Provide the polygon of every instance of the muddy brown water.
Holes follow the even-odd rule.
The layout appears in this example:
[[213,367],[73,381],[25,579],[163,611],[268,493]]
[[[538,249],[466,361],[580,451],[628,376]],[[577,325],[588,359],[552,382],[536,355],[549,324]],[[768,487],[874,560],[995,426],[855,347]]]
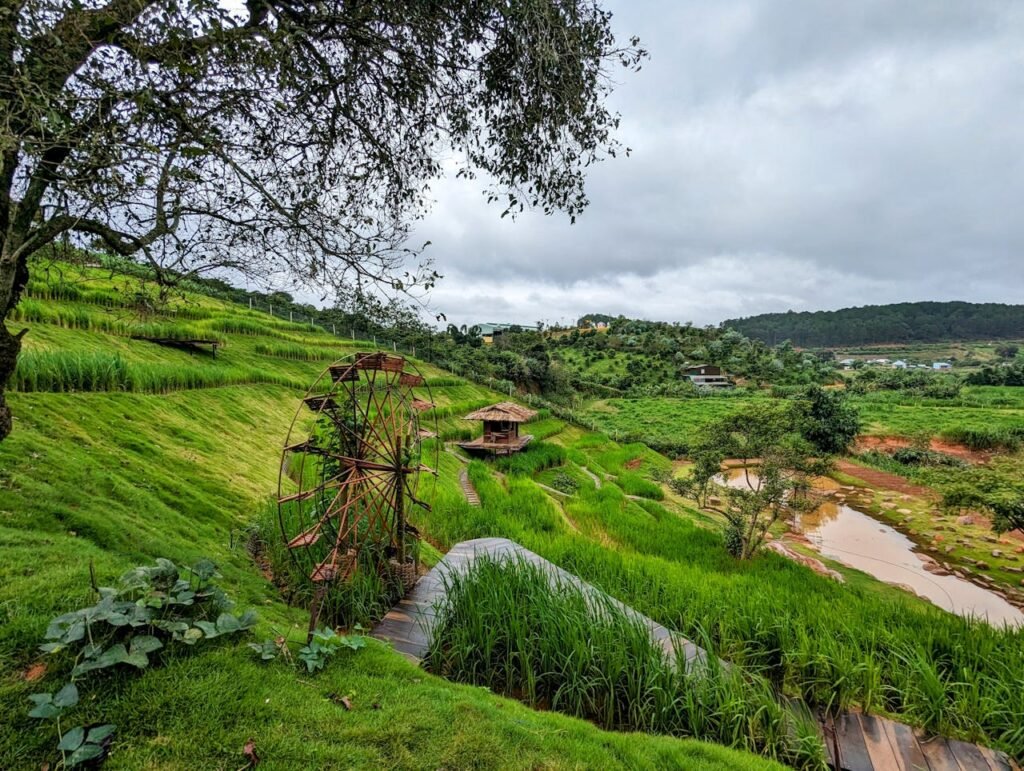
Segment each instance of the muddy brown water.
[[[827,499],[812,512],[799,518],[799,528],[820,554],[869,574],[887,583],[908,587],[921,597],[946,610],[964,616],[981,618],[996,626],[1024,626],[1024,614],[999,595],[964,579],[951,575],[939,576],[926,571],[916,544],[909,538],[891,526],[844,502]],[[721,475],[720,482],[742,489],[747,485],[744,469],[730,469]],[[834,480],[821,478],[814,484],[818,490],[837,490],[840,486]],[[750,476],[756,485],[756,476]]]

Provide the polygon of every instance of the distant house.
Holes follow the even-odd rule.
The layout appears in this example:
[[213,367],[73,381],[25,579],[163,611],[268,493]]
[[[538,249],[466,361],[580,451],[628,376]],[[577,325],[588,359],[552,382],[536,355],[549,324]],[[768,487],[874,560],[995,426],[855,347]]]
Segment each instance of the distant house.
[[932,369],[941,371],[946,370],[952,370],[952,365],[948,362],[934,362],[932,365]]
[[891,363],[892,368],[899,369],[905,369],[908,367],[908,363],[903,360],[897,360]]
[[514,328],[524,331],[539,331],[537,325],[531,325],[507,323],[500,323],[488,322],[474,325],[480,330],[481,336],[485,344],[492,344],[495,338],[508,331]]
[[890,364],[890,360],[886,358],[876,358],[874,359],[870,359],[866,362],[869,364],[873,364],[882,366]]
[[685,369],[683,373],[695,386],[703,388],[733,388],[734,384],[722,370],[721,368],[715,365],[708,365],[702,364],[692,366]]
[[837,363],[845,370],[852,369],[857,360],[850,358],[845,359],[841,360]]
[[603,331],[608,329],[609,327],[608,323],[604,321],[599,321],[593,326],[598,330]]

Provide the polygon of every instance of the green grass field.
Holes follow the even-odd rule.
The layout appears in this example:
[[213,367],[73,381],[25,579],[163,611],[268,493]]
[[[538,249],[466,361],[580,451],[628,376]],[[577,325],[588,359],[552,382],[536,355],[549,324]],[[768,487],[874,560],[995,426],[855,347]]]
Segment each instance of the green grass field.
[[[355,348],[314,330],[297,329],[203,297],[193,297],[187,307],[202,319],[186,322],[219,328],[225,343],[215,359],[132,339],[115,326],[64,326],[58,320],[27,321],[26,362],[34,355],[116,356],[129,368],[163,377],[167,392],[134,392],[115,380],[78,380],[82,367],[55,368],[45,389],[10,394],[16,419],[14,432],[0,449],[0,768],[35,768],[59,758],[53,726],[28,717],[30,693],[57,690],[67,677],[67,665],[53,659],[41,680],[26,683],[25,672],[45,658],[37,651],[50,618],[90,602],[90,568],[104,585],[128,569],[162,556],[186,565],[206,556],[218,562],[223,585],[240,608],[256,608],[261,619],[253,636],[185,651],[167,649],[160,665],[141,675],[123,671],[80,682],[84,700],[73,720],[117,725],[108,768],[237,768],[246,764],[242,747],[252,738],[263,768],[612,767],[721,769],[774,767],[754,756],[695,741],[604,731],[582,720],[532,710],[477,688],[455,685],[419,670],[379,643],[341,656],[312,677],[277,662],[260,663],[244,642],[279,635],[304,642],[306,613],[284,603],[277,588],[261,574],[244,547],[247,536],[275,489],[280,448],[304,388],[324,366],[321,351],[349,352]],[[463,384],[433,388],[436,402],[452,405],[497,398],[480,387]],[[215,386],[204,374],[221,368],[281,376],[288,384],[241,382]],[[81,301],[82,291],[71,301],[40,299],[51,309],[80,304],[88,314],[132,318],[125,309]],[[115,297],[112,281],[97,274],[85,284],[92,300]],[[280,353],[283,345],[312,349],[310,360]],[[440,422],[449,429],[461,423],[458,409]],[[428,377],[460,383],[424,365]],[[339,694],[351,698],[351,712],[339,705]]]
[[[955,431],[997,432],[1024,428],[1024,389],[992,386],[964,387],[960,398],[947,400],[910,397],[894,392],[878,392],[852,397],[861,415],[863,433],[868,435],[909,437],[924,432],[937,438]],[[683,453],[691,440],[709,423],[735,412],[755,399],[770,397],[740,392],[730,396],[711,396],[694,399],[659,397],[630,399],[616,398],[591,401],[580,412],[581,419],[614,437],[630,441],[646,441],[653,446],[670,450],[676,447]]]
[[[162,556],[187,564],[208,556],[220,565],[222,584],[240,608],[255,607],[261,616],[253,640],[281,635],[297,642],[305,637],[305,612],[287,605],[244,548],[251,533],[277,538],[267,504],[276,487],[280,448],[303,391],[324,365],[321,351],[350,352],[353,344],[203,298],[191,299],[187,324],[207,327],[225,337],[216,359],[131,339],[118,328],[27,320],[26,353],[117,358],[150,388],[127,388],[125,379],[81,378],[85,365],[54,366],[45,381],[28,369],[18,376],[29,387],[11,396],[16,428],[0,452],[0,768],[36,767],[55,756],[52,730],[27,717],[29,693],[58,688],[67,672],[55,661],[41,682],[25,682],[50,618],[88,601],[90,565],[103,584],[137,564]],[[417,509],[413,521],[437,548],[487,534],[512,538],[670,627],[681,631],[787,695],[820,707],[864,706],[928,728],[1024,754],[1023,634],[999,631],[946,614],[917,598],[846,569],[848,584],[835,584],[772,553],[742,564],[727,556],[719,532],[703,526],[707,519],[672,499],[651,500],[671,462],[639,443],[624,443],[543,414],[525,429],[538,435],[528,452],[501,468],[476,460],[467,467],[483,505],[468,506],[457,483],[461,460],[441,451],[429,515]],[[239,768],[245,763],[241,748],[252,738],[266,767],[613,767],[772,768],[761,758],[690,740],[603,731],[588,722],[528,709],[480,689],[452,684],[416,669],[381,645],[342,654],[317,675],[300,674],[280,662],[260,663],[242,640],[229,639],[182,653],[168,650],[162,665],[140,675],[123,672],[83,682],[82,720],[117,724],[110,768]],[[460,416],[501,396],[424,364],[430,382],[440,436],[476,432]],[[636,427],[654,407],[662,411],[664,436],[684,436],[712,418],[709,411],[735,409],[742,397],[695,400],[648,400],[621,419]],[[32,298],[54,308],[77,303],[96,315],[112,309],[81,294],[72,299]],[[201,374],[215,368],[253,374],[254,381],[222,382]],[[569,498],[548,493],[536,481],[553,482],[559,473],[571,481]],[[592,406],[587,415],[623,415],[631,399]],[[97,276],[88,296],[109,303],[112,283]],[[284,345],[310,349],[311,356],[281,355]],[[351,712],[338,705],[341,696],[351,699]]]

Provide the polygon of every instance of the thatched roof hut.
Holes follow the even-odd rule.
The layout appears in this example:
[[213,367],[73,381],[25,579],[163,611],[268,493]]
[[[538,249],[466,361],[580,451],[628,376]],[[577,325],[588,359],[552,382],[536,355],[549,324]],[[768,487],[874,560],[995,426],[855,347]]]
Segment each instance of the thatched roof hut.
[[483,422],[483,432],[482,436],[470,442],[459,443],[461,447],[470,451],[485,451],[494,454],[510,454],[523,448],[533,439],[532,435],[519,436],[519,424],[527,422],[537,415],[536,411],[511,402],[501,402],[475,411],[465,416],[465,420],[479,420]]
[[536,416],[537,412],[521,405],[510,402],[501,402],[477,410],[465,416],[465,420],[498,421],[513,423],[522,423],[527,422]]

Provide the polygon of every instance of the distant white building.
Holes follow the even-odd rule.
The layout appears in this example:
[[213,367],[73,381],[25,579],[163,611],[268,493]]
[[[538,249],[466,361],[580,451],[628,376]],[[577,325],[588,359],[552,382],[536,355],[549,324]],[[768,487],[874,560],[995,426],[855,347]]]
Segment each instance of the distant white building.
[[897,360],[891,363],[892,368],[899,369],[906,369],[908,366],[907,362],[903,360]]
[[935,362],[931,365],[933,370],[952,370],[952,365],[948,362]]

